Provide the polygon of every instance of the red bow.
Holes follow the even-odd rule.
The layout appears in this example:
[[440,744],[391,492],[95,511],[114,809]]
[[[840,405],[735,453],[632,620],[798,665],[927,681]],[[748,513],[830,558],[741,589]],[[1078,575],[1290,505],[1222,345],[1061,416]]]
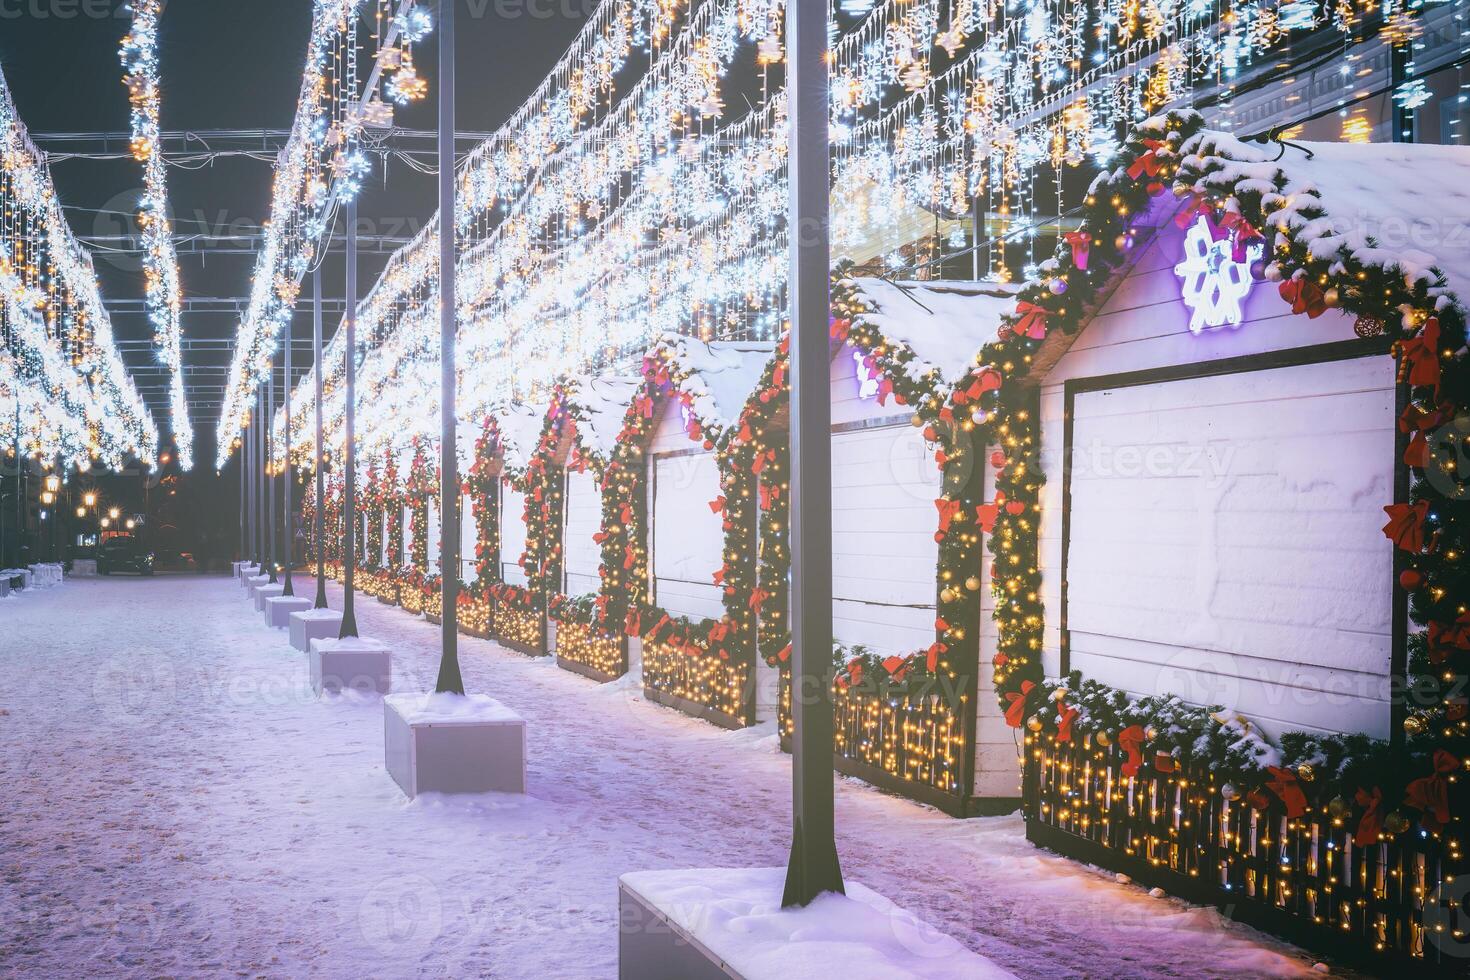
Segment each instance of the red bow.
[[1003,379],[999,371],[993,368],[987,367],[975,374],[967,393],[970,399],[979,399],[986,391],[997,390],[1002,387]]
[[1187,228],[1197,216],[1204,215],[1213,222],[1213,206],[1205,195],[1195,192],[1175,217],[1175,223],[1180,228]]
[[1051,313],[1042,307],[1026,301],[1020,301],[1017,305],[1017,313],[1022,314],[1012,328],[1013,332],[1018,336],[1027,336],[1035,340],[1043,340],[1047,333],[1046,319]]
[[[926,668],[931,674],[937,669],[939,657],[941,653],[945,652],[949,649],[946,644],[937,641],[930,646],[926,652]],[[1023,684],[1023,690],[1027,689],[1027,684]]]
[[1383,816],[1382,804],[1383,796],[1381,789],[1376,786],[1370,792],[1360,787],[1356,792],[1355,797],[1356,804],[1365,808],[1352,842],[1360,848],[1378,843],[1382,828]]
[[1282,298],[1291,304],[1292,312],[1296,314],[1306,313],[1309,319],[1314,319],[1326,312],[1327,308],[1323,291],[1314,283],[1305,278],[1292,278],[1283,281],[1278,289]]
[[1082,271],[1087,271],[1090,251],[1091,237],[1090,232],[1080,230],[1066,233],[1063,237],[1065,242],[1070,246],[1073,263],[1075,268]]
[[1127,174],[1136,181],[1146,174],[1150,178],[1157,176],[1162,166],[1162,161],[1158,156],[1158,152],[1166,147],[1166,143],[1162,140],[1150,139],[1144,139],[1143,143],[1147,149],[1128,167]]
[[1433,386],[1437,398],[1441,377],[1439,348],[1440,328],[1437,318],[1430,317],[1417,335],[1399,342],[1400,369],[1404,379],[1412,386]]
[[787,367],[785,360],[778,360],[773,368],[772,376],[773,386],[778,389],[783,388],[785,383],[785,378]]
[[778,652],[776,659],[781,662],[787,662],[790,658],[792,649],[792,645],[789,643]]
[[1443,663],[1453,650],[1470,650],[1470,611],[1459,616],[1454,622],[1449,624],[1432,620],[1427,625],[1427,654],[1430,661],[1437,664]]
[[1226,211],[1220,222],[1220,227],[1233,231],[1232,260],[1241,264],[1247,260],[1249,254],[1248,247],[1250,242],[1263,241],[1263,235],[1238,212]]
[[1128,757],[1121,768],[1122,775],[1130,777],[1136,776],[1142,764],[1142,749],[1145,739],[1145,731],[1141,725],[1135,724],[1121,731],[1118,738],[1120,747],[1124,750]]
[[1000,504],[996,503],[978,505],[976,509],[976,520],[982,529],[984,533],[988,534],[992,532],[999,515]]
[[771,593],[759,588],[752,590],[749,606],[752,610],[759,612],[762,604],[765,600],[771,597]]
[[939,498],[934,502],[938,511],[939,527],[940,532],[947,532],[950,528],[952,522],[962,509],[962,501],[946,498]]
[[1059,715],[1058,720],[1057,741],[1061,743],[1072,743],[1072,725],[1074,721],[1080,714],[1079,710],[1066,704],[1060,704],[1058,709]]
[[1450,816],[1447,775],[1460,768],[1460,760],[1445,750],[1435,750],[1433,757],[1434,773],[1413,781],[1406,788],[1405,804],[1421,811],[1420,823],[1423,828],[1431,832],[1437,832],[1449,823]]
[[1383,508],[1390,518],[1382,531],[1400,549],[1412,552],[1420,552],[1424,544],[1424,528],[1430,505],[1428,501],[1422,500],[1414,504],[1397,504],[1387,505]]
[[726,502],[726,496],[720,495],[713,501],[709,502],[709,507],[713,513],[719,514],[724,510]]
[[1430,448],[1426,433],[1437,426],[1442,424],[1453,416],[1453,411],[1449,406],[1443,405],[1427,410],[1411,402],[1400,416],[1399,427],[1401,432],[1412,433],[1411,439],[1403,458],[1404,465],[1422,468],[1430,463]]
[[861,682],[863,671],[863,662],[859,659],[855,659],[847,665],[845,676],[837,677],[837,686],[841,689],[846,689]]
[[1274,778],[1265,785],[1278,796],[1286,806],[1288,818],[1297,818],[1306,812],[1307,800],[1297,781],[1296,775],[1289,770],[1279,767],[1269,766],[1268,771]]
[[1006,692],[1006,698],[1009,703],[1005,713],[1006,722],[1010,727],[1019,728],[1024,719],[1027,697],[1035,686],[1032,681],[1023,681],[1019,692]]
[[637,608],[629,608],[625,617],[624,630],[626,636],[637,636],[641,633],[640,626],[640,617]]
[[851,321],[846,319],[833,318],[830,323],[829,332],[830,336],[841,341],[845,341],[851,326]]

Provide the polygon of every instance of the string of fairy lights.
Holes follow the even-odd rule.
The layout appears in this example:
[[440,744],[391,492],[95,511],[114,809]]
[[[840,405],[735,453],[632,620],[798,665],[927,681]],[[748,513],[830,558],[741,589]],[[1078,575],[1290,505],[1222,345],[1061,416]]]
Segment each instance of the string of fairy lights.
[[159,140],[161,99],[158,52],[158,31],[164,0],[132,0],[133,19],[130,32],[122,41],[120,51],[131,107],[132,156],[143,166],[144,191],[137,215],[143,249],[146,302],[159,360],[170,371],[169,390],[171,432],[179,464],[185,471],[193,468],[193,435],[183,383],[180,314],[182,302],[179,270],[169,215],[165,166]]
[[[636,356],[666,329],[702,337],[771,339],[781,331],[785,270],[785,97],[781,66],[781,4],[715,0],[678,10],[611,0],[598,6],[583,32],[525,105],[462,164],[458,215],[462,404],[473,419],[497,398],[544,392],[559,376]],[[991,277],[1002,281],[1034,274],[1034,260],[1011,269],[1009,243],[1031,241],[1044,224],[1041,182],[1059,199],[1064,170],[1107,164],[1128,124],[1186,97],[1204,82],[1225,91],[1239,70],[1305,32],[1331,30],[1352,38],[1368,8],[1307,0],[1271,6],[1226,1],[1142,3],[1051,0],[1019,10],[996,2],[923,0],[913,3],[844,4],[832,12],[833,237],[835,254],[862,260],[878,255],[901,266],[915,211],[946,219],[963,244],[963,219],[978,199],[995,223],[986,264]],[[437,221],[395,257],[358,312],[365,353],[360,377],[364,447],[433,432],[437,365]],[[726,122],[722,86],[734,71],[754,68],[762,81],[760,101],[739,119]],[[614,102],[613,78],[641,37],[649,65],[637,82]],[[337,434],[341,423],[340,347],[334,345],[326,379],[328,430]],[[299,455],[309,458],[304,412],[291,426]],[[1229,129],[1232,109],[1223,99],[1216,124]]]
[[[372,166],[366,147],[367,128],[392,124],[392,106],[422,99],[429,90],[413,61],[413,45],[427,37],[432,27],[428,13],[413,0],[315,0],[312,28],[295,120],[276,165],[268,226],[253,275],[248,306],[237,335],[218,432],[218,467],[233,453],[234,441],[248,417],[253,391],[269,373],[280,333],[291,317],[303,278],[318,258],[318,244],[331,228],[336,208],[355,198]],[[363,75],[364,55],[371,53],[372,69]]]
[[158,448],[153,421],[118,353],[90,254],[75,239],[63,212],[46,160],[30,139],[14,105],[5,77],[0,73],[0,390],[11,402],[0,415],[0,435],[12,449],[18,441],[22,455],[38,457],[85,471],[96,461],[115,469],[132,457],[152,466]]

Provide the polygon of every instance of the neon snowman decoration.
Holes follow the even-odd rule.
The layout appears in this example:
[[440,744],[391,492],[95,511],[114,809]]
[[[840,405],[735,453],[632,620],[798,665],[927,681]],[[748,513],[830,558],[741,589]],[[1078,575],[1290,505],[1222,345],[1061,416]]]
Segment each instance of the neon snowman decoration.
[[1201,215],[1189,229],[1184,242],[1185,260],[1176,265],[1174,271],[1180,277],[1183,302],[1192,312],[1189,328],[1193,334],[1198,335],[1208,328],[1239,325],[1242,318],[1242,304],[1254,284],[1249,266],[1263,256],[1263,246],[1255,243],[1247,248],[1245,261],[1234,261],[1230,238],[1216,241],[1205,218]]

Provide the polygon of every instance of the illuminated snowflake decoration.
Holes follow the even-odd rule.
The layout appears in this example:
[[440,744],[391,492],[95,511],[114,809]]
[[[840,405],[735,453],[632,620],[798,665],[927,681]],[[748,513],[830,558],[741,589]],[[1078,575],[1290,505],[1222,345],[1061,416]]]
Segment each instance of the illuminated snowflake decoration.
[[1182,299],[1192,313],[1189,329],[1197,336],[1207,328],[1239,325],[1242,317],[1241,305],[1253,285],[1249,266],[1263,256],[1262,245],[1248,246],[1245,261],[1234,261],[1230,239],[1216,241],[1206,220],[1202,215],[1190,228],[1185,239],[1185,260],[1175,266],[1175,272],[1182,280]]

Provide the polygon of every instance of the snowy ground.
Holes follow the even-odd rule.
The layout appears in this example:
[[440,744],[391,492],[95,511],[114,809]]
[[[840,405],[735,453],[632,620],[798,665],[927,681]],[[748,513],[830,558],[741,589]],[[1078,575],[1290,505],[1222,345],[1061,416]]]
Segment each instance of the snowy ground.
[[[529,795],[405,801],[382,767],[382,703],[352,698],[318,702],[310,693],[305,658],[261,622],[233,579],[161,576],[153,579],[72,580],[60,588],[0,601],[0,975],[486,976],[500,978],[606,978],[616,976],[616,878],[633,870],[784,865],[789,817],[789,759],[775,750],[770,730],[729,734],[643,701],[627,685],[602,686],[479,640],[460,640],[468,686],[500,697],[528,719]],[[1024,978],[1275,976],[1307,973],[1311,960],[1259,934],[1028,846],[1018,817],[959,821],[844,779],[838,790],[838,835],[845,872]],[[436,664],[438,628],[369,599],[359,603],[361,632],[394,645],[396,690],[428,687]]]

